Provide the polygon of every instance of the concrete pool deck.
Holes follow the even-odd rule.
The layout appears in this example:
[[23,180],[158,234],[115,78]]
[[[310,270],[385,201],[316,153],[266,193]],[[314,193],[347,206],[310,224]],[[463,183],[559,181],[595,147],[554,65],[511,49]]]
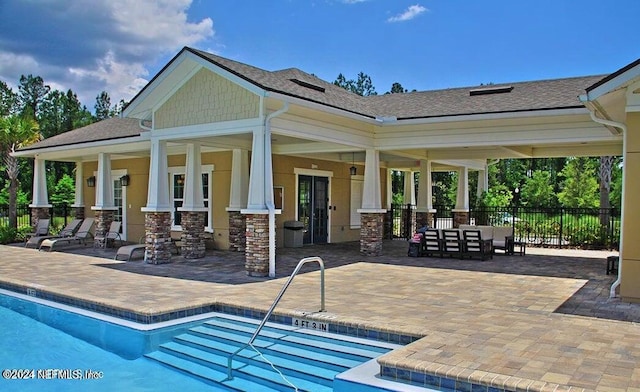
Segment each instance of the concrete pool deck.
[[406,257],[406,241],[384,242],[384,256],[366,257],[357,255],[357,244],[346,244],[278,250],[278,279],[250,278],[244,274],[244,258],[242,254],[220,251],[209,252],[205,259],[190,261],[179,258],[167,265],[147,265],[139,260],[126,263],[106,259],[113,250],[93,250],[81,247],[68,250],[78,253],[98,252],[90,256],[61,252],[43,252],[12,246],[0,246],[0,282],[95,302],[111,307],[145,313],[167,312],[216,303],[241,308],[267,310],[299,258],[319,255],[326,263],[326,313],[316,314],[319,304],[319,273],[315,267],[306,268],[295,279],[276,310],[281,314],[299,315],[307,311],[308,317],[371,329],[421,337],[416,341],[381,358],[381,365],[491,386],[497,389],[543,391],[567,390],[640,391],[640,315],[640,305],[607,298],[608,288],[615,276],[605,274],[607,252],[567,251],[544,249],[527,249],[527,256],[496,256],[488,261]]

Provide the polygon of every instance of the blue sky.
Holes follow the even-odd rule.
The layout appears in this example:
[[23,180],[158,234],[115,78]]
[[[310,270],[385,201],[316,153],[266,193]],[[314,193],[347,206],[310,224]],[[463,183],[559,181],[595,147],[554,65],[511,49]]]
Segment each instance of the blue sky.
[[360,71],[370,75],[378,93],[385,93],[395,81],[409,89],[426,90],[475,85],[611,73],[640,57],[637,17],[640,13],[640,0],[595,1],[545,0],[528,1],[420,0],[275,0],[269,1],[153,0],[0,0],[0,78],[15,88],[22,73],[39,75],[54,88],[74,90],[92,111],[96,96],[102,89],[110,93],[113,102],[130,99],[184,46],[190,46],[268,70],[296,67],[331,82],[342,72],[347,78],[355,78]]

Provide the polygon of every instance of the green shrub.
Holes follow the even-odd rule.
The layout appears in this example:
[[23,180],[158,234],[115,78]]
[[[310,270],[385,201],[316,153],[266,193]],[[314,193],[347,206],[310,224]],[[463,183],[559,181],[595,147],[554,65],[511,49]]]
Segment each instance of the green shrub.
[[17,229],[6,226],[2,226],[4,227],[0,227],[0,244],[6,244],[11,243],[16,241],[17,237]]

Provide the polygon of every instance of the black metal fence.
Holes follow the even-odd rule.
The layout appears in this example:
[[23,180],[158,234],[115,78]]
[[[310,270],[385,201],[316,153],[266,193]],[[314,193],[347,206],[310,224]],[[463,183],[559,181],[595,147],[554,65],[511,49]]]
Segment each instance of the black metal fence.
[[[523,241],[530,245],[592,249],[617,249],[619,245],[620,231],[620,209],[580,208],[539,208],[517,207],[471,209],[468,224],[500,226],[509,225],[514,227],[514,234],[517,241]],[[415,206],[409,205],[393,205],[387,216],[386,238],[394,238],[405,239],[410,238],[413,232]],[[436,211],[434,226],[438,228],[453,228],[453,217],[452,206],[433,206]]]
[[[49,210],[52,228],[61,228],[65,226],[71,218],[71,214],[72,210],[70,206],[65,204],[55,205]],[[18,228],[32,227],[31,208],[27,205],[17,205],[17,218]],[[0,227],[5,227],[9,226],[9,206],[0,206]]]

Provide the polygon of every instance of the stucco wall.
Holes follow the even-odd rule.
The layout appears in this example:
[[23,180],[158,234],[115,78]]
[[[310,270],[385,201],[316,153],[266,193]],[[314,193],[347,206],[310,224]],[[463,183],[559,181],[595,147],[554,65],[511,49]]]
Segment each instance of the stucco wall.
[[175,94],[164,103],[154,115],[155,127],[159,129],[216,122],[238,120],[259,117],[259,98],[254,94],[224,78],[208,70],[202,69],[196,73],[193,77],[177,90]]
[[640,243],[637,239],[637,235],[640,231],[640,205],[637,201],[636,195],[640,194],[640,113],[627,113],[627,123],[628,130],[627,134],[625,172],[624,181],[625,185],[624,216],[622,262],[622,277],[620,289],[620,294],[623,299],[640,303]]

